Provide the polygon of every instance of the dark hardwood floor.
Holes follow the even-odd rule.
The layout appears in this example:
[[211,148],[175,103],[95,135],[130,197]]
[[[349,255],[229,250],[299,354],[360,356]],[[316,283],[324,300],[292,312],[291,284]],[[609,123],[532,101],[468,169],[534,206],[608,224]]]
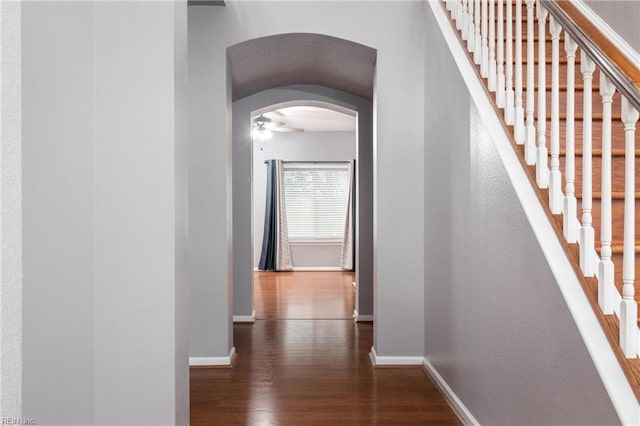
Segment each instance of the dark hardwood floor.
[[369,323],[354,324],[350,317],[353,307],[352,275],[347,273],[258,273],[255,280],[256,312],[259,319],[253,324],[235,324],[234,329],[234,342],[238,355],[233,368],[191,368],[191,425],[320,425],[461,424],[436,387],[421,367],[373,368],[368,356],[373,340],[373,325]]

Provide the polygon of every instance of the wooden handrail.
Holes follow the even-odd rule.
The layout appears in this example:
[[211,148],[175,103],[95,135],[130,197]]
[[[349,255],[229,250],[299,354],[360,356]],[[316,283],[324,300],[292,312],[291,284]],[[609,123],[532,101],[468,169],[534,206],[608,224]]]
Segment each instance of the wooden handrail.
[[573,2],[569,1],[539,0],[540,4],[560,23],[562,27],[575,41],[578,45],[596,64],[601,71],[609,78],[619,91],[636,109],[640,110],[640,64],[634,62],[589,19],[585,16]]

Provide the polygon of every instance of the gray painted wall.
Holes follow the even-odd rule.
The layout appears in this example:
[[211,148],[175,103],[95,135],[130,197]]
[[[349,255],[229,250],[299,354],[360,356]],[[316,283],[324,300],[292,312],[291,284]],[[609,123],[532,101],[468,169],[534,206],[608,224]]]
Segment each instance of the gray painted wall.
[[[233,127],[234,225],[234,315],[251,315],[253,307],[252,278],[254,254],[251,244],[251,225],[254,219],[251,213],[252,198],[251,175],[253,171],[252,149],[249,129],[246,125],[252,112],[278,103],[302,100],[327,102],[359,112],[357,125],[359,138],[356,148],[358,163],[357,171],[361,189],[357,195],[357,211],[359,223],[356,229],[357,250],[356,255],[356,279],[359,284],[356,302],[358,313],[371,315],[373,310],[373,286],[372,227],[373,215],[371,206],[373,193],[372,180],[372,109],[370,101],[341,91],[313,85],[295,85],[266,90],[236,101],[233,105]],[[254,227],[254,232],[262,232],[262,227]],[[260,239],[255,239],[257,246],[261,243]]]
[[145,3],[24,2],[23,19],[24,201],[24,337],[23,414],[41,424],[188,424],[188,382],[185,242],[186,236],[186,141],[185,110],[186,3],[165,2]]
[[[281,159],[285,161],[349,161],[356,158],[356,132],[314,131],[298,133],[281,133],[275,132],[272,139],[261,143],[257,142],[253,144],[253,201],[254,267],[258,266],[263,238],[264,217],[266,194],[266,168],[264,161],[268,159]],[[291,255],[294,268],[299,267],[327,267],[340,268],[341,242],[331,245],[316,245],[308,243],[301,244],[291,243]]]
[[23,8],[23,254],[24,263],[23,312],[23,414],[42,424],[91,424],[94,420],[94,237],[94,147],[93,108],[94,100],[93,7],[90,3],[70,2],[65,4],[25,2]]
[[185,304],[175,302],[184,300],[188,288],[184,268],[176,261],[183,259],[186,223],[183,213],[186,205],[177,203],[176,194],[180,193],[180,201],[184,203],[186,171],[184,112],[175,108],[184,105],[186,65],[185,61],[186,3],[160,2],[100,2],[95,4],[96,104],[95,221],[95,422],[99,424],[143,424],[188,423],[188,361],[184,347],[187,341]]
[[640,53],[640,25],[638,24],[640,20],[640,2],[636,0],[584,0],[585,3],[597,14],[634,49]]
[[233,346],[232,323],[233,308],[232,203],[231,173],[227,173],[231,167],[232,151],[229,137],[231,133],[231,101],[227,97],[230,87],[227,81],[226,50],[211,51],[212,37],[216,37],[217,24],[207,19],[219,15],[222,8],[214,7],[188,7],[188,53],[189,145],[189,272],[190,278],[189,299],[190,303],[189,342],[189,357],[228,357]]
[[619,420],[549,268],[490,137],[485,130],[454,61],[430,11],[427,18],[428,57],[430,66],[426,67],[425,143],[425,356],[481,424],[617,424]]

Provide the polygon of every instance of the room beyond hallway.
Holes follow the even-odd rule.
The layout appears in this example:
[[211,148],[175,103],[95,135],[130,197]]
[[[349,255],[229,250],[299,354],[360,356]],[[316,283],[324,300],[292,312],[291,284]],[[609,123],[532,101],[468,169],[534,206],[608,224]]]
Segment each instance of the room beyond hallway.
[[[353,309],[352,273],[318,273],[296,272],[292,273],[256,273],[255,289],[256,323],[234,325],[234,344],[238,355],[232,368],[191,368],[191,425],[290,425],[461,424],[442,395],[420,366],[374,368],[368,357],[373,341],[373,325],[369,323],[354,323],[349,314]],[[346,314],[349,319],[337,319]]]
[[355,290],[352,284],[356,275],[352,272],[261,272],[254,272],[254,305],[257,319],[352,319],[355,303]]

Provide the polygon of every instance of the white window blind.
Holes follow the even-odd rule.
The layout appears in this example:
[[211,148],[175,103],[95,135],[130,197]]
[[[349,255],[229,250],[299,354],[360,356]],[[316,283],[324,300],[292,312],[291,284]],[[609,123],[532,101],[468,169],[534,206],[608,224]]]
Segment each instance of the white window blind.
[[289,237],[291,241],[337,240],[341,241],[343,237],[348,202],[349,180],[348,163],[316,163],[312,164],[298,163],[284,163],[284,189]]

